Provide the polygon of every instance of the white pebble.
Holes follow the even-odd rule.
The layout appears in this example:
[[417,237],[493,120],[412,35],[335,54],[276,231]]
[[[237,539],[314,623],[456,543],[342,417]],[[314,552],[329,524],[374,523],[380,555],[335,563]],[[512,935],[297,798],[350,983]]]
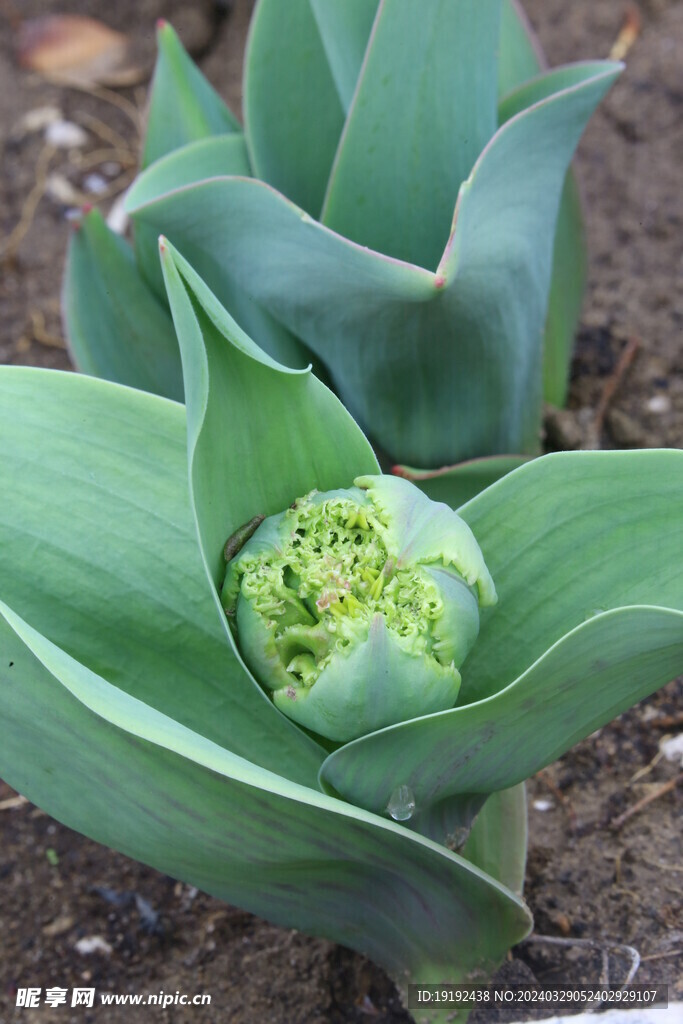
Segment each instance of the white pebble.
[[45,131],[45,141],[58,148],[76,148],[85,146],[88,141],[88,135],[85,130],[75,123],[63,120],[59,120],[48,124]]
[[554,805],[553,801],[546,799],[538,799],[533,801],[533,806],[535,810],[542,812],[546,812],[550,810],[554,809],[555,805]]
[[680,760],[683,767],[683,732],[675,736],[660,741],[659,747],[665,758],[669,761],[675,761]]
[[20,128],[27,132],[39,131],[56,122],[63,120],[63,114],[57,107],[51,106],[44,106],[35,108],[26,113],[22,118],[20,122]]
[[668,395],[662,394],[657,394],[650,398],[646,403],[648,411],[658,414],[661,414],[669,412],[671,408],[671,400]]
[[99,936],[87,936],[80,939],[76,942],[74,947],[79,954],[84,955],[90,955],[94,953],[100,953],[109,956],[112,952],[112,947],[106,940]]
[[103,193],[107,190],[108,184],[107,180],[100,174],[96,173],[91,173],[85,176],[83,183],[85,191],[91,194],[99,195]]
[[54,172],[47,177],[45,192],[50,198],[59,203],[66,206],[77,204],[79,200],[79,195],[67,178],[58,172]]

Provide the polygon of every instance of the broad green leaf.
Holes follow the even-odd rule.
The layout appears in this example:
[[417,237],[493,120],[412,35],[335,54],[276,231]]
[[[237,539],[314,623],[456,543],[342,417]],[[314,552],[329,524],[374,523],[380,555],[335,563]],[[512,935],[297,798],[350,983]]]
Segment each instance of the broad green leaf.
[[356,86],[373,23],[377,12],[378,0],[309,0],[313,12],[344,114],[348,113]]
[[582,307],[588,273],[588,256],[580,192],[573,172],[571,168],[566,177],[557,220],[553,257],[553,268],[546,323],[543,368],[543,392],[545,401],[562,407],[566,401],[572,352]]
[[187,144],[175,149],[159,159],[150,167],[146,178],[149,196],[161,194],[197,181],[228,174],[250,177],[250,168],[244,135],[240,131],[230,134],[207,137]]
[[581,128],[620,67],[607,63],[602,73],[533,106],[504,125],[486,149],[462,192],[457,227],[439,276],[357,246],[320,225],[260,181],[226,178],[205,182],[145,201],[143,176],[131,191],[128,204],[136,219],[160,229],[191,260],[200,251],[215,270],[210,285],[218,295],[217,278],[230,281],[260,303],[319,356],[328,369],[340,397],[360,425],[393,460],[434,468],[478,456],[514,451],[534,455],[538,449],[542,367],[542,345],[555,218],[567,164]]
[[0,548],[0,597],[60,647],[117,686],[233,751],[301,782],[313,782],[321,757],[320,748],[284,719],[245,674],[233,656],[215,612],[203,570],[188,496],[184,408],[174,403],[84,376],[5,366],[0,374]]
[[167,22],[161,22],[157,33],[158,55],[151,87],[147,126],[141,166],[146,167],[167,153],[188,143],[210,136],[241,131],[240,124],[186,52],[172,27]]
[[573,88],[576,84],[600,75],[605,71],[605,61],[586,61],[561,66],[534,76],[531,80],[521,83],[501,97],[498,106],[498,118],[501,126],[518,114],[566,89]]
[[549,646],[597,612],[624,605],[649,604],[683,609],[683,521],[678,513],[683,495],[683,452],[675,450],[627,452],[589,452],[557,453],[529,463],[513,472],[458,510],[475,533],[496,586],[500,604],[490,613],[484,610],[479,638],[463,668],[463,693],[469,700],[490,695],[508,684],[545,652]]
[[344,122],[344,113],[309,0],[259,0],[252,18],[245,57],[244,86],[245,129],[254,174],[278,189],[310,214],[317,217],[322,206],[327,180]]
[[[587,253],[580,196],[574,173],[570,168],[566,178],[557,221],[553,255],[553,269],[546,324],[543,375],[543,393],[545,401],[562,406],[566,400],[571,352],[578,323],[587,279]],[[499,94],[505,103],[509,93],[531,79],[537,78],[540,71],[545,69],[545,59],[520,5],[514,0],[504,0],[503,6],[499,68]]]
[[323,223],[362,245],[429,269],[436,268],[447,242],[458,190],[496,129],[497,79],[496,66],[500,19],[500,0],[432,0],[427,4],[406,3],[402,0],[382,0],[331,174],[322,215]]
[[[502,349],[480,369],[491,378],[500,375],[484,408],[495,409],[509,396],[500,421],[508,421],[506,435],[520,441],[513,446],[521,452],[532,452],[537,445],[542,395],[542,333],[539,327],[545,322],[551,277],[554,231],[567,167],[589,117],[623,67],[618,63],[576,65],[550,74],[542,99],[513,116],[502,126],[480,158],[459,195],[454,230],[438,272],[447,290],[451,280],[455,310],[464,291],[469,306],[463,312],[473,324],[469,341],[478,337],[483,355],[497,331]],[[473,298],[485,283],[486,290],[479,307],[485,318],[484,332],[477,320],[481,315]],[[510,392],[512,376],[524,381],[515,403]],[[561,84],[559,92],[549,91],[553,82]]]
[[70,238],[63,292],[63,311],[70,351],[77,366],[83,372],[177,399],[183,396],[181,366],[173,324],[167,311],[141,278],[127,242],[110,230],[97,210],[85,214]]
[[[174,151],[153,164],[136,186],[136,194],[148,201],[180,187],[221,175],[249,176],[249,166],[243,134],[234,134],[201,140]],[[313,361],[319,376],[325,376],[318,361],[297,338],[271,316],[241,287],[237,286],[199,245],[186,249],[205,281],[214,287],[220,300],[231,312],[245,331],[257,339],[260,346],[277,360],[290,367],[303,368]],[[158,248],[158,229],[138,221],[135,227],[135,245],[136,255],[144,276],[166,305],[167,300]]]
[[[150,198],[196,182],[223,175],[250,176],[250,167],[243,133],[234,133],[203,138],[171,151],[154,162],[145,176],[146,195]],[[158,231],[143,224],[137,224],[134,234],[134,248],[137,261],[143,276],[166,306],[166,295],[158,252]]]
[[527,842],[527,805],[525,784],[523,782],[512,788],[495,792],[490,795],[476,819],[461,854],[481,869],[496,878],[508,888],[520,895],[523,891],[525,875]]
[[511,455],[507,456],[491,456],[465,462],[435,470],[421,470],[406,466],[393,466],[392,472],[415,483],[430,499],[448,504],[451,508],[456,509],[502,477],[526,462],[529,457]]
[[185,377],[191,494],[207,572],[215,585],[221,585],[224,572],[223,547],[228,536],[257,514],[271,515],[286,509],[293,501],[314,489],[323,491],[350,486],[356,476],[378,472],[378,464],[366,439],[336,397],[308,371],[291,371],[272,360],[241,330],[186,261],[167,243],[162,243],[162,261],[171,307],[180,343]]
[[565,636],[508,687],[483,700],[382,730],[346,745],[328,757],[321,770],[321,781],[355,805],[381,813],[398,784],[408,786],[413,792],[417,811],[462,793],[468,806],[476,793],[485,794],[516,785],[561,755],[571,746],[683,671],[683,612],[662,607],[638,606],[621,608],[595,616]]
[[[437,795],[430,804],[423,802],[410,818],[408,826],[421,835],[443,845],[456,852],[462,853],[462,848],[470,835],[475,821],[481,814],[490,794],[476,793],[455,793],[441,798]],[[330,789],[326,776],[323,775],[321,788],[326,792]],[[343,765],[339,764],[334,770],[343,772]]]
[[503,0],[501,14],[498,68],[498,93],[501,98],[522,83],[535,76],[545,68],[545,59],[522,7],[516,0]]
[[[413,787],[419,812],[441,802],[449,821],[465,826],[467,815],[477,808],[472,795],[512,785],[562,753],[577,740],[682,670],[680,611],[683,607],[683,524],[677,513],[683,492],[683,451],[564,453],[535,460],[508,475],[457,511],[473,529],[497,588],[499,605],[483,612],[479,638],[463,667],[459,708],[355,741],[325,761],[322,780],[347,798],[367,807],[382,808],[397,784]],[[421,828],[432,836],[438,808]],[[399,762],[404,770],[399,780],[394,769]]]
[[465,860],[394,824],[256,767],[114,687],[58,649],[4,605],[0,617],[0,729],[0,773],[13,786],[69,826],[175,877],[275,922],[326,936],[366,953],[399,977],[399,981],[484,980],[509,947],[530,931],[529,913],[517,897]]

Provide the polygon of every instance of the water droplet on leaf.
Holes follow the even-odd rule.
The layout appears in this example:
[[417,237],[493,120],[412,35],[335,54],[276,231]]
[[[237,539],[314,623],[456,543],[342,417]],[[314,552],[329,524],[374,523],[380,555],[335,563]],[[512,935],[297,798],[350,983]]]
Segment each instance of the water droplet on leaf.
[[405,821],[410,819],[414,814],[416,805],[414,795],[412,789],[406,785],[400,785],[393,790],[386,809],[389,815],[396,821]]

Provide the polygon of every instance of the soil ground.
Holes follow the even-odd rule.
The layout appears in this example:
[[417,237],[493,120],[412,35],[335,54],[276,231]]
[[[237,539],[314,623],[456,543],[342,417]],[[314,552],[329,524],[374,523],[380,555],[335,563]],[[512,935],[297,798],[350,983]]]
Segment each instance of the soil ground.
[[[408,1022],[388,978],[365,959],[340,947],[265,923],[84,839],[18,799],[0,782],[0,1021],[112,1022],[153,1019],[128,1009],[16,1009],[17,986],[96,986],[100,991],[210,993],[211,1007],[170,1007],[153,1015],[158,1021],[296,1024],[348,1024],[370,1020],[393,1024]],[[561,413],[548,410],[547,441],[550,448],[683,446],[683,291],[680,287],[683,252],[681,173],[683,162],[683,1],[642,0],[638,6],[614,0],[527,0],[525,5],[552,63],[607,56],[630,10],[639,13],[640,27],[621,79],[591,123],[579,151],[578,168],[587,204],[592,273],[574,363],[569,408]],[[673,683],[574,749],[530,782],[530,835],[526,894],[540,935],[593,941],[595,948],[528,942],[514,950],[503,970],[509,979],[595,983],[604,979],[604,948],[611,981],[623,981],[630,962],[612,943],[635,946],[642,959],[637,982],[670,984],[670,998],[683,997],[680,814],[675,783],[681,766],[660,756],[659,741],[680,730],[680,683]],[[0,137],[3,155],[0,209],[0,361],[68,368],[59,319],[59,288],[71,205],[65,187],[86,193],[93,172],[115,191],[124,185],[135,158],[138,136],[134,118],[108,95],[55,87],[17,67],[14,53],[20,10],[0,1]],[[185,4],[171,0],[123,0],[106,6],[91,0],[64,0],[60,10],[97,16],[135,38],[135,56],[143,81],[153,61],[155,18],[166,17],[177,26],[218,89],[238,107],[241,51],[251,3],[238,0],[227,18],[208,3]],[[25,115],[49,105],[87,130],[89,143],[82,151],[46,150],[42,131],[32,129]],[[24,0],[21,18],[57,11],[57,4]],[[657,797],[615,830],[609,823],[647,795]],[[145,84],[119,93],[142,109]],[[98,952],[84,953],[81,940],[100,939]]]

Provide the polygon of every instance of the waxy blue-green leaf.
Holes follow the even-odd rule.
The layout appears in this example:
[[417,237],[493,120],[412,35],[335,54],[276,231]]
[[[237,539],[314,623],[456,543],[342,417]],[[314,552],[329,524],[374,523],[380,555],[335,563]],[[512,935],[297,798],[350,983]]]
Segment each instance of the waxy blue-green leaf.
[[[541,99],[509,119],[491,141],[459,194],[455,229],[438,270],[447,292],[452,279],[453,315],[457,316],[460,300],[467,300],[460,317],[469,324],[468,345],[478,342],[478,372],[488,378],[484,408],[488,410],[502,409],[498,423],[517,451],[528,453],[537,451],[542,394],[543,328],[546,317],[551,275],[555,225],[567,166],[587,121],[623,66],[605,61],[599,64],[573,65],[551,75],[553,81],[562,83],[559,92],[548,91]],[[474,298],[484,286],[485,291],[479,304]],[[501,436],[494,450],[500,450]]]
[[461,191],[457,225],[438,274],[369,251],[322,227],[263,183],[242,179],[217,179],[154,198],[146,189],[145,174],[132,189],[127,203],[136,220],[161,229],[190,260],[200,251],[216,272],[259,302],[321,357],[346,407],[386,453],[418,466],[435,467],[486,454],[537,451],[543,353],[542,342],[555,220],[567,164],[584,124],[622,66],[608,63],[597,76],[578,66],[575,84],[527,109],[506,123],[487,147]]
[[373,23],[377,12],[378,0],[309,0],[344,114],[349,112]]
[[[234,133],[203,138],[173,150],[158,159],[149,170],[147,179],[155,190],[153,194],[160,194],[196,182],[223,175],[250,176],[250,168],[243,133]],[[134,248],[138,265],[145,279],[165,305],[167,300],[158,253],[158,231],[143,224],[137,224],[134,235]],[[120,343],[124,347],[127,339],[121,338]]]
[[501,12],[500,34],[498,56],[498,93],[501,98],[522,83],[536,76],[545,66],[543,54],[522,7],[518,0],[503,0]]
[[0,598],[66,651],[111,682],[223,746],[294,779],[313,785],[322,755],[320,748],[284,719],[238,665],[227,642],[206,585],[187,489],[185,412],[181,405],[84,376],[3,366],[0,375],[0,451]]
[[321,781],[357,806],[381,812],[398,784],[410,787],[418,810],[462,793],[470,806],[472,794],[485,794],[517,784],[563,754],[571,746],[683,671],[683,611],[647,606],[617,608],[589,620],[560,640],[516,681],[487,699],[388,728],[347,744],[328,757],[321,770]]
[[245,57],[244,82],[245,131],[254,174],[278,189],[311,215],[319,216],[330,170],[344,122],[344,113],[309,0],[289,0],[285,6],[280,0],[259,0],[252,18]]
[[65,326],[72,358],[82,372],[181,400],[183,395],[181,363],[173,325],[166,309],[141,278],[132,253],[124,240],[109,229],[98,211],[93,210],[83,217],[71,235],[62,297]]
[[605,61],[583,61],[554,68],[535,75],[533,78],[518,85],[501,97],[498,106],[498,118],[501,126],[520,113],[565,89],[572,88],[580,81],[590,79],[605,72]]
[[[460,852],[470,835],[475,821],[481,814],[488,801],[488,794],[478,793],[471,794],[458,792],[442,795],[437,792],[434,800],[430,803],[423,802],[411,816],[409,822],[409,827],[425,837]],[[331,768],[346,785],[342,775],[346,767],[341,762]],[[341,795],[334,791],[325,777],[321,777],[322,783],[321,788],[325,791],[332,791],[336,795]],[[368,788],[373,788],[382,770],[380,766]],[[413,764],[413,774],[418,777],[419,773]],[[426,790],[423,784],[422,791]]]
[[238,121],[188,55],[173,29],[167,22],[161,22],[157,33],[158,55],[152,82],[142,160],[142,166],[146,167],[167,153],[188,143],[210,136],[242,131]]
[[323,223],[356,242],[386,254],[434,270],[448,240],[458,190],[497,128],[497,89],[496,62],[500,17],[500,0],[486,0],[473,5],[470,0],[434,0],[416,5],[399,0],[381,0],[355,93],[331,173],[322,214]]
[[683,452],[675,450],[558,453],[527,463],[458,510],[475,534],[497,588],[499,604],[495,613],[483,613],[479,639],[466,663],[463,678],[463,692],[470,701],[495,693],[522,673],[556,641],[595,614],[620,606],[644,604],[683,609],[683,519],[671,512],[679,507],[683,490]]
[[[512,785],[556,757],[580,738],[682,670],[683,654],[679,649],[683,604],[683,520],[670,512],[679,506],[683,489],[683,451],[564,453],[532,461],[497,482],[458,511],[473,530],[496,585],[499,600],[496,608],[482,611],[479,638],[464,665],[457,709],[395,727],[354,742],[328,759],[322,770],[323,780],[352,801],[374,808],[385,806],[388,782],[413,786],[419,809],[456,793],[464,794],[466,811],[472,794]],[[476,774],[482,757],[487,759],[487,785]],[[392,767],[401,762],[407,776],[397,781]],[[439,736],[445,744],[438,757],[434,754]],[[457,806],[447,807],[451,820],[457,819]],[[355,780],[365,773],[362,792]]]
[[[579,190],[571,167],[567,174],[560,204],[555,234],[552,277],[546,322],[543,373],[543,391],[545,401],[562,406],[566,399],[570,359],[587,279],[587,251]],[[499,57],[499,93],[502,103],[498,113],[501,122],[510,115],[510,94],[546,69],[543,53],[517,0],[503,0]],[[532,95],[527,92],[527,101],[532,103]]]
[[513,788],[494,792],[489,796],[475,821],[464,847],[460,854],[497,879],[508,888],[521,895],[523,890],[525,877],[527,838],[527,804],[525,783],[521,783]]
[[557,221],[553,257],[553,267],[546,322],[543,365],[543,395],[546,402],[559,406],[565,405],[568,390],[570,365],[576,332],[580,317],[588,273],[588,256],[580,191],[574,174],[571,168],[565,180]]
[[[399,826],[260,769],[113,686],[54,646],[4,604],[0,606],[0,703],[1,715],[0,774],[64,823],[159,870],[278,923],[329,937],[362,951],[386,967],[399,981],[484,980],[510,947],[530,931],[530,915],[519,898],[461,858]],[[442,1020],[429,1014],[417,1020]]]
[[215,586],[221,585],[224,572],[223,548],[226,538],[255,515],[271,515],[286,509],[293,501],[314,489],[323,491],[350,486],[356,475],[377,473],[379,468],[368,442],[337,398],[308,370],[292,371],[270,359],[238,326],[191,267],[168,243],[161,243],[162,262],[171,308],[180,344],[185,377],[191,492],[200,541],[209,575]]
[[240,131],[231,134],[212,136],[200,139],[177,148],[157,160],[148,173],[149,180],[153,182],[156,194],[161,194],[194,182],[223,175],[250,176],[250,167],[244,135]]
[[[250,172],[243,134],[234,133],[231,135],[204,139],[181,148],[158,160],[146,173],[141,194],[148,194],[153,197],[183,185],[221,175],[248,176]],[[247,292],[233,283],[204,251],[201,244],[190,250],[194,265],[200,270],[204,281],[214,286],[221,301],[229,309],[245,331],[258,338],[261,347],[276,359],[289,367],[304,368],[311,362],[311,355],[302,343],[252,299]],[[166,304],[167,298],[159,259],[157,230],[143,223],[137,223],[135,233],[135,249],[138,262],[146,279]],[[125,349],[126,337],[120,339],[120,343]],[[316,359],[316,370],[323,376]]]

